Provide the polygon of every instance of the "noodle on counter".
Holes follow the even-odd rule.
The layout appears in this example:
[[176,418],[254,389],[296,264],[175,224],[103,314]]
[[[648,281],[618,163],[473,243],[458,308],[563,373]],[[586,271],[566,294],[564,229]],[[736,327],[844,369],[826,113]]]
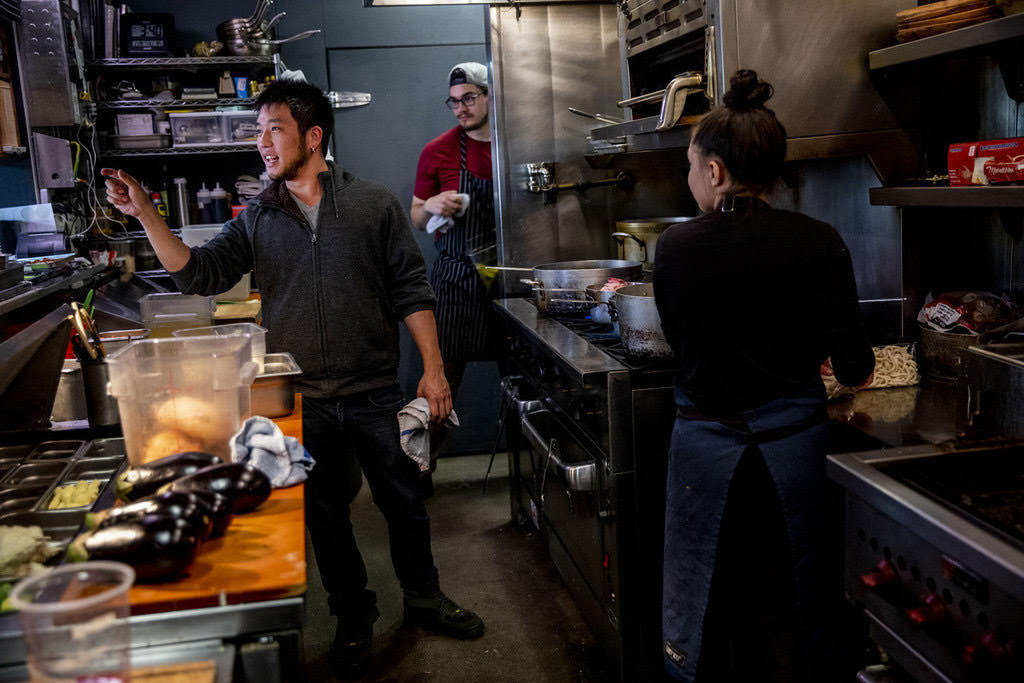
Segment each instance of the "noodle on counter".
[[874,348],[875,360],[874,380],[867,388],[884,388],[908,386],[919,384],[918,368],[909,347],[901,345],[889,345]]
[[[862,389],[882,389],[913,386],[919,384],[918,368],[910,346],[902,345],[888,345],[880,347],[874,347],[875,363],[873,382]],[[839,384],[832,373],[830,361],[826,361],[822,369],[822,377],[829,400],[856,392],[855,388]]]

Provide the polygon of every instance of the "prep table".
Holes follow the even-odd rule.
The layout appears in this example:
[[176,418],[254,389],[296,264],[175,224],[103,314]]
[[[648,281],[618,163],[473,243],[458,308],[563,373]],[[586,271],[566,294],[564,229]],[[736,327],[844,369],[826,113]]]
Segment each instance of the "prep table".
[[[138,584],[131,589],[132,665],[138,667],[188,661],[213,660],[217,663],[217,681],[231,681],[234,665],[242,667],[245,680],[285,680],[302,665],[299,638],[304,616],[306,573],[303,485],[274,490],[269,499],[254,512],[236,516],[224,537],[206,542],[183,579],[159,584]],[[21,681],[28,680],[22,636],[17,614],[0,616],[0,681]],[[301,438],[301,396],[296,395],[295,412],[275,420],[286,435]]]

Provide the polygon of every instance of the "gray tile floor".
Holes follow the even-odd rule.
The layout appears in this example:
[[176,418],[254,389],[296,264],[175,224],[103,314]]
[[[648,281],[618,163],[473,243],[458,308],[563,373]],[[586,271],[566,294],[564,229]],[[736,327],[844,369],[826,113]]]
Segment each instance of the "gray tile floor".
[[[376,590],[381,617],[375,625],[374,660],[367,681],[602,681],[608,679],[601,651],[553,566],[538,534],[519,530],[510,523],[506,458],[498,455],[485,494],[483,484],[489,456],[467,456],[442,459],[434,476],[435,494],[427,503],[432,522],[433,551],[443,590],[458,603],[477,612],[484,619],[488,631],[479,640],[462,642],[402,626],[402,594],[390,563],[385,522],[364,485],[352,509],[353,526],[370,576],[370,588]],[[307,548],[309,567],[306,622],[303,637],[308,681],[333,681],[327,656],[334,634],[334,620],[327,612],[326,601],[311,549]]]

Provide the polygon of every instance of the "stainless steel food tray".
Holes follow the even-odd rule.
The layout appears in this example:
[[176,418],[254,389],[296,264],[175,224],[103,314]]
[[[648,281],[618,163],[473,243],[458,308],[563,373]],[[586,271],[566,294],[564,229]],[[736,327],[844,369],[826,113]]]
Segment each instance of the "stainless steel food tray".
[[294,378],[302,373],[290,352],[265,354],[264,359],[264,371],[255,378],[250,390],[250,404],[251,414],[272,418],[291,414],[294,409]]

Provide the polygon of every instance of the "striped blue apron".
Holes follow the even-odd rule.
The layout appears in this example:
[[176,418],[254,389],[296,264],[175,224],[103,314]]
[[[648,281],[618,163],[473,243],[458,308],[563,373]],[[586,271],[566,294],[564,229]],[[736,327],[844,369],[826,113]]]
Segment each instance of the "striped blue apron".
[[470,195],[469,208],[463,216],[454,218],[454,226],[436,240],[437,258],[433,266],[430,279],[437,298],[436,313],[440,350],[445,361],[457,361],[489,359],[494,357],[490,297],[473,262],[494,264],[496,239],[492,182],[472,175],[467,168],[467,134],[462,130],[460,141],[460,163],[459,192]]

